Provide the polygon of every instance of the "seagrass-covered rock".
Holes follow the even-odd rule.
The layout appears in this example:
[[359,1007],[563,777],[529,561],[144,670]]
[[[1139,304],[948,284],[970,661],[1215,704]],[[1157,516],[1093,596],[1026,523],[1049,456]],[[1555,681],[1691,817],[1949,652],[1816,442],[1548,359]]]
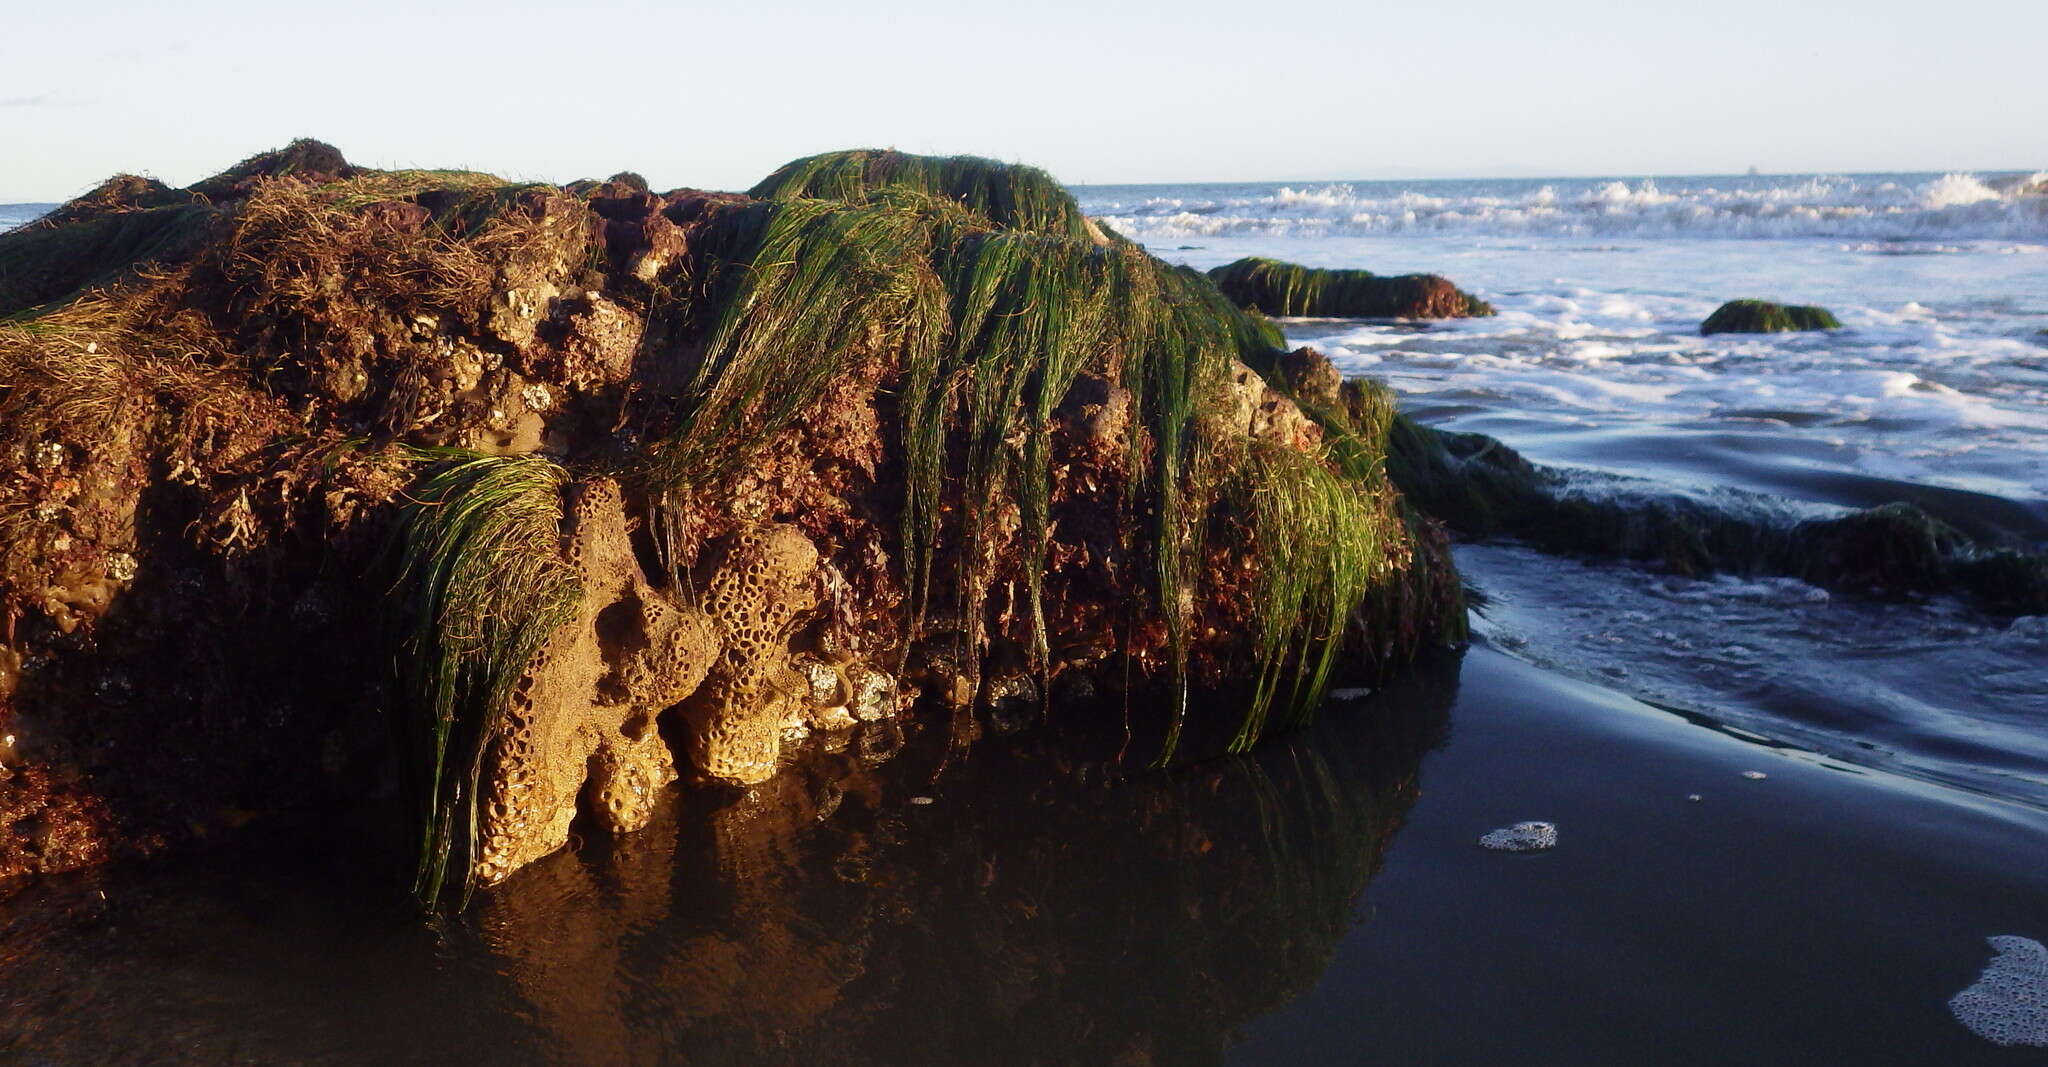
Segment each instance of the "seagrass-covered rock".
[[1224,294],[1241,307],[1269,315],[1433,319],[1492,316],[1495,312],[1491,305],[1458,289],[1450,280],[1431,274],[1380,276],[1368,271],[1313,268],[1260,257],[1246,257],[1208,272]]
[[298,142],[182,191],[122,178],[0,242],[0,592],[10,619],[0,649],[0,772],[34,787],[1,797],[0,875],[57,869],[174,844],[287,812],[312,821],[411,822],[423,899],[463,895],[563,846],[579,817],[601,832],[633,833],[674,776],[699,789],[743,788],[776,776],[792,750],[899,716],[930,716],[962,747],[974,715],[1077,692],[1159,701],[1172,717],[1239,749],[1310,714],[1338,675],[1382,676],[1464,632],[1458,585],[1440,534],[1404,504],[1384,472],[1385,412],[1346,403],[1326,362],[1286,354],[1271,324],[1232,305],[1209,280],[1101,231],[1044,172],[981,160],[858,150],[792,162],[748,195],[652,190],[633,174],[557,188],[466,172],[362,170],[318,142]]
[[1701,334],[1794,332],[1842,328],[1841,324],[1831,312],[1818,306],[1802,305],[1785,305],[1754,299],[1743,299],[1726,302],[1704,321],[1700,328]]

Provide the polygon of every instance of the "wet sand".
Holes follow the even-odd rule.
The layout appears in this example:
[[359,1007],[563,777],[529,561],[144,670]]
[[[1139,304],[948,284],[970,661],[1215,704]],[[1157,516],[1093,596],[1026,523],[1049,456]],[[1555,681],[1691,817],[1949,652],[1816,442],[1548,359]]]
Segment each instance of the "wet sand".
[[[1370,890],[1370,902],[1314,991],[1247,1029],[1236,1062],[2038,1063],[2043,1050],[2001,1049],[1971,1034],[1950,1015],[1945,1002],[1972,981],[1992,953],[1983,939],[1999,933],[2048,938],[2048,818],[2036,811],[1764,744],[1524,665],[1496,651],[1476,648],[1466,659],[1449,742],[1423,764],[1422,794]],[[1478,848],[1484,831],[1529,818],[1556,822],[1560,840],[1555,850],[1517,856]]]

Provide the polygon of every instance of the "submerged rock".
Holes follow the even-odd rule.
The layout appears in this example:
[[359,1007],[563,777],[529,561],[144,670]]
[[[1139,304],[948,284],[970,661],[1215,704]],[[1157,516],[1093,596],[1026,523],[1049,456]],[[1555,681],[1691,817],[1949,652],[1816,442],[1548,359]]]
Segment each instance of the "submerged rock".
[[2048,611],[2048,555],[2023,544],[1977,540],[1911,503],[1898,502],[1822,518],[1794,520],[1760,510],[1746,510],[1691,494],[1654,490],[1597,492],[1579,487],[1562,471],[1534,464],[1496,439],[1480,434],[1434,430],[1393,412],[1391,394],[1373,382],[1346,382],[1345,404],[1385,430],[1389,475],[1407,500],[1466,536],[1481,539],[1514,538],[1551,553],[1628,560],[1691,578],[1719,573],[1784,575],[1833,590],[1887,596],[1949,593],[1965,597],[1987,611],[2015,616]]
[[[1101,232],[1043,172],[981,160],[863,151],[796,160],[748,195],[651,191],[632,173],[560,188],[456,171],[365,171],[320,142],[300,141],[181,191],[125,177],[0,240],[0,499],[0,593],[14,622],[0,638],[0,731],[21,736],[21,773],[50,786],[0,816],[0,877],[179,843],[276,811],[415,825],[422,898],[498,880],[566,843],[572,822],[630,834],[671,779],[746,789],[779,774],[793,743],[845,744],[849,724],[929,714],[965,745],[978,707],[1012,722],[1051,692],[1120,696],[1212,691],[1185,716],[1240,748],[1311,713],[1333,678],[1373,682],[1463,633],[1462,598],[1441,531],[1406,506],[1384,472],[1385,412],[1352,402],[1320,356],[1285,352],[1271,323],[1235,308],[1205,279]],[[75,827],[79,845],[41,849],[28,826]]]
[[1793,332],[1842,328],[1841,324],[1832,313],[1818,306],[1784,305],[1753,299],[1740,299],[1725,303],[1706,319],[1700,327],[1700,334]]
[[1373,318],[1412,318],[1429,319],[1490,316],[1496,312],[1489,304],[1465,293],[1442,276],[1418,274],[1382,277],[1367,271],[1311,268],[1259,257],[1247,257],[1210,271],[1209,275],[1230,300],[1247,309],[1275,316],[1327,316]]

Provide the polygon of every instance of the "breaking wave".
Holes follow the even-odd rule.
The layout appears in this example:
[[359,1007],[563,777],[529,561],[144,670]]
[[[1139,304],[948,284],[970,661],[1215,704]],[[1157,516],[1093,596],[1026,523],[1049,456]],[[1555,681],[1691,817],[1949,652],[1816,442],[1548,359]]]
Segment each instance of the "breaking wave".
[[1401,183],[1210,186],[1205,197],[1148,196],[1135,187],[1081,189],[1085,208],[1139,241],[1225,236],[1305,237],[1443,233],[1506,236],[1589,236],[2014,240],[2048,239],[2048,171],[1984,176],[1974,174],[1680,179],[1592,180],[1451,182]]

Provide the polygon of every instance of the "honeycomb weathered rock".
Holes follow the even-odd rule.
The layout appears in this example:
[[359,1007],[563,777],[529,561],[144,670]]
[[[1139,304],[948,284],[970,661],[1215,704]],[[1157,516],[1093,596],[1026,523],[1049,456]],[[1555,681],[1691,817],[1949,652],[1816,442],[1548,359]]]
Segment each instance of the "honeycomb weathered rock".
[[792,666],[789,644],[794,624],[819,603],[814,576],[819,562],[816,548],[794,525],[764,525],[732,534],[703,590],[703,606],[717,628],[722,648],[708,680],[686,707],[692,764],[707,777],[738,785],[756,785],[774,775],[781,752],[783,727],[807,706],[813,682]]
[[484,884],[500,881],[514,870],[564,846],[587,779],[595,814],[613,832],[625,834],[646,824],[658,791],[676,777],[671,755],[655,727],[658,714],[699,687],[718,652],[718,635],[702,612],[681,606],[650,586],[634,558],[617,484],[607,479],[584,486],[571,509],[566,556],[580,577],[584,593],[577,615],[553,634],[517,685],[498,739],[493,773],[485,787],[477,875]]

